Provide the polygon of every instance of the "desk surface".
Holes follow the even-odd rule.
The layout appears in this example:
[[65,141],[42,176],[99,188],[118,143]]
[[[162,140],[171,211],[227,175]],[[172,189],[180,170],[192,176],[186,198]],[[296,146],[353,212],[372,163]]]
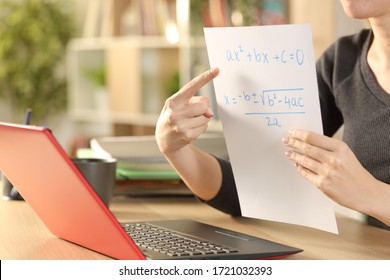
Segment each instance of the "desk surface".
[[[304,252],[289,257],[288,259],[328,259],[332,260],[341,259],[390,259],[390,232],[369,226],[361,221],[338,215],[337,220],[340,234],[337,235],[305,227],[246,218],[234,218],[220,212],[192,198],[169,199],[171,198],[125,199],[116,198],[111,205],[110,209],[119,221],[155,220],[162,219],[192,219],[242,232],[304,249]],[[0,259],[109,259],[105,256],[53,236],[28,205],[22,201],[4,201],[0,199]]]

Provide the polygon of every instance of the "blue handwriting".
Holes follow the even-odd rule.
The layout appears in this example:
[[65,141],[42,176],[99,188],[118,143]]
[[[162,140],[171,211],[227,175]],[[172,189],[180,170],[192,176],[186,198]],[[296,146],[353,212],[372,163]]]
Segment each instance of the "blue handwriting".
[[269,126],[282,127],[280,120],[280,115],[292,115],[305,114],[304,108],[305,106],[302,94],[304,90],[303,88],[281,88],[279,89],[271,89],[248,92],[244,90],[240,93],[235,95],[224,95],[225,107],[233,109],[241,104],[245,105],[245,110],[244,114],[249,116],[252,115],[262,115],[265,117],[266,125]]
[[254,48],[250,50],[246,50],[240,45],[235,49],[226,49],[226,60],[229,62],[239,62],[260,63],[266,65],[266,64],[277,63],[286,64],[292,62],[301,65],[303,64],[305,59],[305,55],[303,50],[298,48],[293,50],[282,49],[278,51],[268,52],[260,50]]

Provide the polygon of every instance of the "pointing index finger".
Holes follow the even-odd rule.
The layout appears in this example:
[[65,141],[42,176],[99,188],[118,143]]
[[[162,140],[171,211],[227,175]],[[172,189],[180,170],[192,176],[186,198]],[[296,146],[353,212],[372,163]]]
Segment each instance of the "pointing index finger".
[[216,67],[204,72],[193,79],[180,89],[173,97],[175,99],[184,99],[188,102],[196,93],[196,92],[213,79],[219,74],[219,68]]

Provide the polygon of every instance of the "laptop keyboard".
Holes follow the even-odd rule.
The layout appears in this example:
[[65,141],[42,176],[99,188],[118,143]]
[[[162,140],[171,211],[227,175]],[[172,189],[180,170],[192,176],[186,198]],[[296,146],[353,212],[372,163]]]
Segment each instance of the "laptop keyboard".
[[207,255],[237,253],[236,249],[225,246],[205,240],[197,238],[164,228],[146,223],[123,223],[122,226],[139,248],[143,248],[161,253],[173,257],[178,257]]

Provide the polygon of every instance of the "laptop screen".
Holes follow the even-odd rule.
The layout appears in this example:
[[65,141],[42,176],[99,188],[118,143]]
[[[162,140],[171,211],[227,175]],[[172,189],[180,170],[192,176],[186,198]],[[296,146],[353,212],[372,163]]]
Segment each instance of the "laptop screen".
[[111,213],[90,186],[47,128],[23,125],[0,123],[0,169],[33,209],[53,234],[61,238],[110,256],[120,259],[145,259],[142,254],[124,231]]

